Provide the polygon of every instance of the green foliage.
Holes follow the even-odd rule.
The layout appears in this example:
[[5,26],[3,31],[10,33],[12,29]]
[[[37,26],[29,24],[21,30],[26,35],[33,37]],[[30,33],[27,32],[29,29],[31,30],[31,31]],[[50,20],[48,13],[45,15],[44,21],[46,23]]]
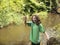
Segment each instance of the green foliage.
[[38,0],[0,0],[0,26],[6,26],[11,23],[19,24],[21,19],[21,16],[24,15],[31,15],[36,12],[39,13],[37,12],[43,11],[47,11],[47,8],[45,7],[47,7],[44,2],[46,1]]

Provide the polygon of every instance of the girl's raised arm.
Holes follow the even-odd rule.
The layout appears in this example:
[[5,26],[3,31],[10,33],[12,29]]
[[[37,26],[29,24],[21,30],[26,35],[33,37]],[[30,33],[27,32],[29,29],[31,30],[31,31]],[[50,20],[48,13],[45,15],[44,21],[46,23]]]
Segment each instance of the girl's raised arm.
[[26,25],[31,26],[32,21],[29,21],[25,23],[28,24]]

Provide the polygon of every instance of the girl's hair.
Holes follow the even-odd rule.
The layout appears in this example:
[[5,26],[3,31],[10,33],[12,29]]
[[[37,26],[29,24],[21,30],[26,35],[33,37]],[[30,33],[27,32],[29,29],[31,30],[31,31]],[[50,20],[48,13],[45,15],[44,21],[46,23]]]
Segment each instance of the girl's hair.
[[35,16],[36,20],[37,21],[35,21],[38,26],[41,22],[40,19],[37,15],[35,15],[33,15],[32,17],[32,21],[34,24],[33,17]]

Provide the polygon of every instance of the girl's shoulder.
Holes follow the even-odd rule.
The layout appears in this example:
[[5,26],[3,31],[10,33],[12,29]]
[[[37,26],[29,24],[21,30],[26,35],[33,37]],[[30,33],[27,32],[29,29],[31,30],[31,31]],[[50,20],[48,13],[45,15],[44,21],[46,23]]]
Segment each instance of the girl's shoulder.
[[39,26],[43,26],[43,24],[41,22]]
[[39,24],[42,25],[42,23]]

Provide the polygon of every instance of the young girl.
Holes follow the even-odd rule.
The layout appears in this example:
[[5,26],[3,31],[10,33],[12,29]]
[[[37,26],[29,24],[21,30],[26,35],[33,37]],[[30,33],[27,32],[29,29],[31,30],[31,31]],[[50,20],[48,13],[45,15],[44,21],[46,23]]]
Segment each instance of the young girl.
[[[40,45],[40,32],[42,32],[46,34],[43,26],[38,16],[37,15],[33,15],[32,18],[32,22],[27,22],[28,26],[31,26],[30,37],[31,45]],[[48,37],[47,34],[46,36]]]

